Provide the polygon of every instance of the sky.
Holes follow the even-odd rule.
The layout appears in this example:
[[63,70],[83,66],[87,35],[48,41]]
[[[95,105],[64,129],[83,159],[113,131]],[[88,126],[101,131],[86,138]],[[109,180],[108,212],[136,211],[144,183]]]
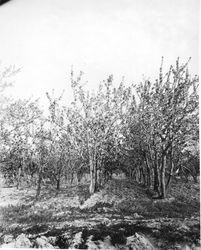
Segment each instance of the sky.
[[115,84],[119,84],[124,75],[126,84],[136,83],[146,78],[154,79],[157,77],[162,55],[164,59],[164,67],[167,68],[175,62],[178,55],[184,63],[192,56],[189,67],[191,74],[198,74],[199,40],[199,0],[71,0],[12,0],[0,7],[0,69],[6,66],[13,65],[21,68],[21,72],[14,77],[15,85],[6,92],[16,98],[40,97],[43,105],[47,104],[45,93],[55,89],[55,95],[60,95],[65,88],[64,100],[68,104],[72,99],[72,92],[70,86],[70,73],[72,65],[75,72],[84,71],[83,79],[88,89],[95,89],[102,80],[107,79],[108,75],[113,74]]

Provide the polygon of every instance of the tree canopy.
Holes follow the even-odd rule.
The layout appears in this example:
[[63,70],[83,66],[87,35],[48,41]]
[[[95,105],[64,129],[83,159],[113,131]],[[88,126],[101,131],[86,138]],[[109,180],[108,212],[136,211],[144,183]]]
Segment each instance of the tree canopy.
[[198,148],[199,138],[198,115],[198,76],[191,76],[188,70],[188,62],[181,65],[178,58],[175,66],[170,66],[168,73],[163,73],[163,58],[158,77],[155,81],[145,80],[139,84],[127,85],[122,81],[117,87],[112,75],[100,84],[97,91],[91,92],[85,90],[82,81],[82,72],[77,76],[71,71],[71,85],[74,95],[74,99],[70,106],[61,106],[62,95],[57,98],[52,94],[46,93],[49,103],[49,113],[46,117],[40,109],[37,101],[25,100],[9,101],[8,105],[3,105],[3,91],[9,84],[6,80],[10,73],[16,73],[15,69],[10,68],[0,74],[0,90],[2,102],[0,109],[0,121],[1,127],[0,134],[1,146],[0,151],[1,171],[8,182],[16,184],[18,188],[24,180],[30,185],[37,185],[37,198],[40,194],[41,184],[49,182],[58,189],[64,180],[73,180],[76,175],[78,184],[83,174],[88,174],[90,182],[89,189],[91,195],[102,187],[106,181],[111,178],[113,172],[123,172],[126,176],[135,180],[155,191],[155,198],[165,198],[167,189],[171,182],[172,175],[186,176],[190,175],[196,180],[199,170],[199,157]]

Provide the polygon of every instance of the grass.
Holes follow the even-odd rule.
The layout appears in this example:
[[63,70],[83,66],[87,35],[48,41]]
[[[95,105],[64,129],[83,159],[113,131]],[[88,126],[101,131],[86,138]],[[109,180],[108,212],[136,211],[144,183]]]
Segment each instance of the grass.
[[[6,193],[2,191],[0,196],[4,197],[4,202],[7,193],[9,204],[0,206],[0,226],[2,234],[9,234],[18,235],[23,232],[30,234],[37,234],[40,232],[49,232],[58,228],[71,228],[78,227],[83,228],[87,227],[92,228],[100,226],[107,227],[112,229],[113,222],[118,221],[119,225],[127,218],[134,221],[140,221],[151,219],[171,218],[182,219],[186,218],[190,220],[194,217],[199,217],[200,208],[199,191],[199,185],[192,182],[186,183],[177,180],[173,182],[171,187],[168,191],[167,196],[176,198],[171,202],[155,202],[149,198],[146,193],[146,189],[134,182],[127,180],[113,180],[108,182],[104,189],[90,197],[88,190],[88,185],[73,186],[61,189],[59,192],[53,189],[44,188],[37,203],[34,198],[35,190],[16,190],[15,188],[5,189]],[[176,236],[177,229],[173,226],[167,225],[161,231],[160,237],[165,236],[167,231],[170,239],[172,234]],[[193,224],[192,229],[193,235],[183,235],[186,237],[194,237],[194,231],[199,232],[198,226]],[[132,230],[128,228],[128,232],[133,230],[137,230],[135,225]],[[182,232],[178,232],[178,237],[181,237]],[[135,217],[142,216],[142,218]]]
[[[87,185],[67,187],[68,189],[64,188],[58,192],[53,189],[43,189],[39,200],[35,203],[33,192],[21,192],[18,204],[11,205],[0,207],[2,221],[9,224],[12,223],[29,223],[48,223],[66,220],[71,216],[84,217],[89,213],[93,215],[106,213],[109,214],[131,215],[136,213],[146,218],[167,217],[173,218],[174,217],[190,217],[199,214],[200,208],[199,191],[198,186],[193,183],[184,183],[180,181],[172,183],[172,187],[168,192],[168,197],[175,197],[175,200],[169,203],[161,202],[156,203],[147,196],[145,188],[142,187],[131,181],[119,180],[114,180],[109,182],[103,190],[89,199],[88,187]],[[14,193],[18,193],[16,189],[10,190],[10,194],[9,197],[15,197]],[[83,204],[86,204],[85,199],[88,205],[81,210],[80,208]]]

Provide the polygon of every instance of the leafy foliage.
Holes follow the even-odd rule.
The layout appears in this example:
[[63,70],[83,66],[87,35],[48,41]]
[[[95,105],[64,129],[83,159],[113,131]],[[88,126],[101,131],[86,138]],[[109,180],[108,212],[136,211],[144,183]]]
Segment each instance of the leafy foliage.
[[[64,94],[55,98],[54,91],[46,94],[49,101],[49,113],[46,117],[38,106],[37,101],[25,100],[12,101],[4,110],[1,117],[1,131],[0,135],[1,143],[0,155],[1,159],[1,171],[6,179],[19,187],[24,179],[30,185],[37,185],[37,198],[40,193],[41,185],[49,183],[59,190],[61,185],[66,182],[75,183],[75,176],[79,184],[84,175],[89,175],[89,189],[91,194],[101,189],[114,173],[125,173],[127,177],[134,179],[153,190],[156,197],[165,198],[167,189],[170,184],[172,176],[178,175],[187,177],[191,175],[196,182],[199,171],[198,137],[199,133],[198,124],[198,76],[192,77],[188,71],[188,63],[180,64],[178,59],[175,66],[171,66],[166,74],[163,73],[163,58],[158,78],[153,82],[147,80],[137,85],[128,86],[122,81],[117,87],[114,83],[113,76],[109,76],[107,80],[103,81],[96,92],[85,91],[82,79],[82,71],[77,77],[71,71],[71,85],[74,95],[74,100],[69,107],[60,105]],[[10,77],[10,72],[15,73],[15,69],[10,68],[0,75],[0,89],[3,90],[8,84],[5,79]]]

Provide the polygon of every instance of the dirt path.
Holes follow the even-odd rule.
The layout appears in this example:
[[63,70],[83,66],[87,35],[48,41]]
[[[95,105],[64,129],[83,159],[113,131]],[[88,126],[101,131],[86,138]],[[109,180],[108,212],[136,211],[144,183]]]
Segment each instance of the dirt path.
[[[104,241],[109,236],[113,247],[119,244],[123,244],[128,237],[135,237],[136,233],[142,235],[158,249],[183,249],[185,243],[192,249],[199,244],[200,229],[199,212],[199,190],[192,184],[185,184],[181,183],[183,189],[173,185],[171,192],[177,195],[173,201],[169,202],[158,202],[156,203],[147,196],[145,188],[126,180],[113,180],[106,185],[104,189],[90,197],[88,193],[88,185],[74,186],[63,188],[59,193],[52,189],[43,188],[40,199],[36,202],[34,201],[35,189],[25,189],[17,190],[14,188],[5,188],[1,189],[0,194],[1,201],[0,206],[0,225],[2,233],[0,240],[2,244],[5,235],[12,234],[15,238],[24,233],[33,242],[39,237],[55,237],[56,241],[56,246],[69,246],[77,233],[82,236],[82,247],[86,246],[89,238],[92,234],[95,242]],[[174,185],[181,185],[178,182]],[[182,190],[186,191],[183,194]]]

